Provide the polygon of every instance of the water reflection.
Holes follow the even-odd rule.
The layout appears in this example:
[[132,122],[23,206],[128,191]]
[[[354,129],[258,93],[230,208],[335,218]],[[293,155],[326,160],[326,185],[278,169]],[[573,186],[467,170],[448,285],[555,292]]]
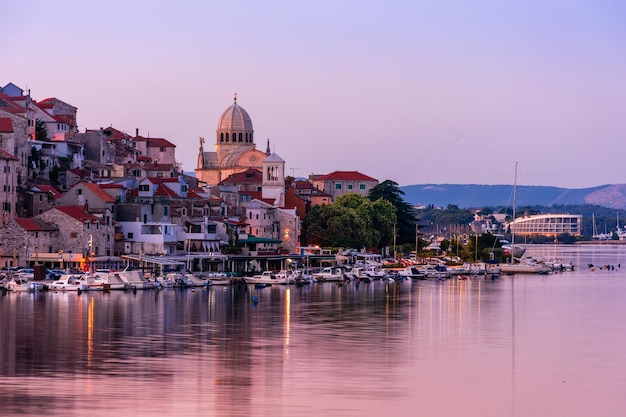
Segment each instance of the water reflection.
[[[497,280],[479,279],[393,283],[382,282],[338,287],[332,284],[258,289],[222,288],[129,293],[39,294],[10,294],[0,299],[1,374],[0,398],[4,413],[27,415],[126,415],[131,409],[135,415],[305,416],[454,415],[498,416],[513,415],[618,415],[626,406],[619,387],[625,386],[626,356],[622,351],[626,326],[620,318],[626,296],[624,270],[592,271],[585,266],[592,261],[617,264],[626,254],[622,248],[561,247],[559,254],[571,257],[580,266],[575,272],[543,276],[513,276]],[[555,248],[540,247],[531,251],[538,256]]]

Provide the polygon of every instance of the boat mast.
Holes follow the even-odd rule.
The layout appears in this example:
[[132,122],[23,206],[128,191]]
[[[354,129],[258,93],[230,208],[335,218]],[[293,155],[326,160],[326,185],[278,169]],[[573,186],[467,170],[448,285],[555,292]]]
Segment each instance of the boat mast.
[[[517,172],[517,161],[515,161],[514,183],[513,192],[513,198],[512,219],[512,224],[515,220],[516,214],[516,194]],[[515,242],[514,229],[515,228],[511,227],[511,242],[512,260],[513,262],[513,249]]]

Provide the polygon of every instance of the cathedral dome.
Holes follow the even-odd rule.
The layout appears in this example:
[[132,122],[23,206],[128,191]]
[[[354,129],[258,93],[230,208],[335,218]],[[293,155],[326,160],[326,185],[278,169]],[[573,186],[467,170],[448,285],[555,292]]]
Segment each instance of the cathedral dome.
[[252,121],[246,110],[238,105],[235,96],[235,103],[226,109],[218,120],[217,130],[225,132],[232,131],[253,131]]

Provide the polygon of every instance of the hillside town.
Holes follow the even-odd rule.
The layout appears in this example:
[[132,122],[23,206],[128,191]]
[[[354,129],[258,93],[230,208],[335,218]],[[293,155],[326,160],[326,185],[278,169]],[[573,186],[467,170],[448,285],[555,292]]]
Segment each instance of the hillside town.
[[11,82],[0,89],[0,160],[3,197],[0,225],[0,268],[43,265],[49,268],[74,269],[121,269],[133,262],[142,262],[157,268],[176,268],[194,271],[246,271],[280,267],[304,254],[315,255],[318,248],[301,246],[301,222],[312,206],[332,203],[339,196],[346,193],[367,194],[379,181],[357,171],[340,171],[298,179],[285,175],[285,160],[271,150],[269,140],[258,149],[251,118],[235,98],[218,119],[213,150],[208,150],[205,138],[199,138],[198,160],[194,176],[182,171],[173,139],[145,136],[137,129],[131,133],[108,126],[78,130],[78,108],[57,98],[33,99],[29,93]]

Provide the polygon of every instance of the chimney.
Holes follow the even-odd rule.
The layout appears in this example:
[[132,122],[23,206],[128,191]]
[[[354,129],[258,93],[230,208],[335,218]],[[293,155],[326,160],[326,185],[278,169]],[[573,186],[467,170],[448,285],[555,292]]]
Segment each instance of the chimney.
[[139,130],[140,129],[136,128],[136,137],[140,136],[139,135]]

